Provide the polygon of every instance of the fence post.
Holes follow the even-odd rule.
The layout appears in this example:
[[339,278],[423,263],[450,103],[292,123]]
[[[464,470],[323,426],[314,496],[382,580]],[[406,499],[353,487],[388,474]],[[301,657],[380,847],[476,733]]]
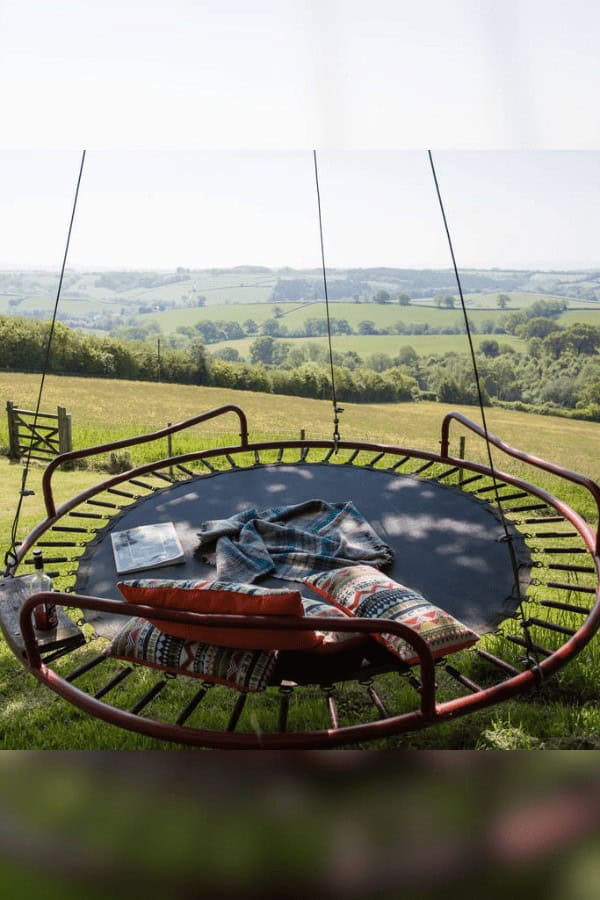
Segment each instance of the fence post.
[[20,458],[18,432],[18,427],[14,412],[14,405],[12,401],[7,401],[8,434],[9,442],[9,451],[8,455],[10,459],[17,460]]
[[[465,459],[465,453],[466,439],[464,435],[460,436],[459,443],[459,458],[463,460]],[[459,484],[462,485],[464,478],[464,469],[460,467],[459,474]]]
[[71,416],[66,412],[66,408],[62,406],[57,406],[58,420],[58,433],[59,453],[68,452],[72,450],[72,439]]
[[[167,452],[169,458],[173,456],[173,452],[172,435],[170,432],[167,436]],[[170,476],[173,477],[174,475],[174,471],[172,466],[170,466],[169,469]],[[172,422],[168,422],[166,427],[171,427]]]

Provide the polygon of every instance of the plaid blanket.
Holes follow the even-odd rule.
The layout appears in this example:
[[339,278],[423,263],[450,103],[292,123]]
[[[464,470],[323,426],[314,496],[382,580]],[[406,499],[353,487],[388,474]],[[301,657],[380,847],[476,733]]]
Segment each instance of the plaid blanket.
[[351,501],[332,504],[316,499],[294,505],[274,507],[258,511],[253,508],[225,519],[204,522],[198,535],[201,540],[195,554],[204,561],[216,566],[218,580],[248,582],[267,575],[293,581],[316,572],[357,564],[368,564],[378,568],[392,562],[392,550],[380,538]]

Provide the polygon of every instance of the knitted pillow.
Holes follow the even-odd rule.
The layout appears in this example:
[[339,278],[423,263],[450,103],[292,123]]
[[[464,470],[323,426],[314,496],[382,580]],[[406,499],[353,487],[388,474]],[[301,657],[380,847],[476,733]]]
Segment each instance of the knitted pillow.
[[[208,614],[231,615],[291,616],[299,618],[304,616],[304,607],[299,592],[283,589],[273,589],[252,584],[229,583],[213,580],[190,580],[136,579],[118,583],[119,589],[128,602]],[[239,649],[282,649],[290,650],[311,649],[323,643],[323,635],[312,631],[290,631],[267,629],[217,628],[149,619],[151,623],[165,633],[186,639]]]
[[277,653],[257,650],[236,650],[187,640],[164,633],[147,620],[137,617],[129,619],[105,651],[106,655],[177,674],[183,674],[211,682],[224,684],[244,692],[262,691],[267,687],[276,662]]
[[[478,635],[450,614],[431,603],[417,591],[397,583],[371,566],[363,565],[343,568],[306,577],[302,580],[327,600],[359,617],[392,619],[410,627],[426,641],[433,657],[437,658],[473,645],[479,639]],[[378,634],[374,637],[407,664],[412,665],[418,662],[418,657],[412,646],[398,636],[387,634]]]

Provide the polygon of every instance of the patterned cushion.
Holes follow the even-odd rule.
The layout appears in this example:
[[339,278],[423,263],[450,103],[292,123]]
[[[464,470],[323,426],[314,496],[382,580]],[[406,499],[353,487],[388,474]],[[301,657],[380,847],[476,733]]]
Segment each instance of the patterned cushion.
[[[118,588],[128,602],[208,614],[269,615],[304,617],[305,611],[299,592],[286,589],[274,589],[252,584],[206,580],[135,579],[119,583]],[[216,628],[150,619],[149,621],[164,632],[184,639],[210,643],[224,647],[254,649],[286,649],[290,650],[311,649],[323,643],[323,635],[312,631],[281,631],[268,629]]]
[[[478,635],[451,615],[428,601],[417,591],[399,584],[372,567],[363,565],[343,568],[306,577],[303,581],[327,600],[349,611],[357,617],[390,619],[409,626],[425,640],[434,658],[466,648],[477,642]],[[375,635],[377,640],[398,656],[404,662],[410,665],[417,663],[418,657],[412,647],[399,636],[387,634]]]
[[129,619],[106,650],[107,655],[174,673],[187,675],[211,682],[221,683],[245,692],[263,691],[267,686],[276,662],[277,653],[252,650],[235,650],[187,640],[164,633],[147,620],[140,618]]
[[[340,650],[345,650],[368,641],[368,635],[355,632],[315,632],[322,637],[322,643],[314,648],[318,653],[331,653]],[[306,617],[323,617],[335,619],[352,617],[351,613],[344,609],[336,607],[332,602],[311,598],[301,597]]]

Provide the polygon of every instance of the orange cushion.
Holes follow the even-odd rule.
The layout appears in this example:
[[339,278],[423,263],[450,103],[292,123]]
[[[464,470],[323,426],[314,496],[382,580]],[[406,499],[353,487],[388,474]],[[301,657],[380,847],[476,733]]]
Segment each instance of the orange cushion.
[[[304,609],[299,591],[273,589],[236,583],[227,590],[222,582],[206,581],[177,581],[154,579],[138,579],[117,584],[127,602],[200,613],[224,615],[247,615],[304,617]],[[322,643],[324,636],[313,631],[288,631],[268,629],[219,628],[185,624],[154,619],[148,620],[164,633],[190,640],[214,644],[218,646],[245,649],[270,649],[293,650],[312,649]]]

